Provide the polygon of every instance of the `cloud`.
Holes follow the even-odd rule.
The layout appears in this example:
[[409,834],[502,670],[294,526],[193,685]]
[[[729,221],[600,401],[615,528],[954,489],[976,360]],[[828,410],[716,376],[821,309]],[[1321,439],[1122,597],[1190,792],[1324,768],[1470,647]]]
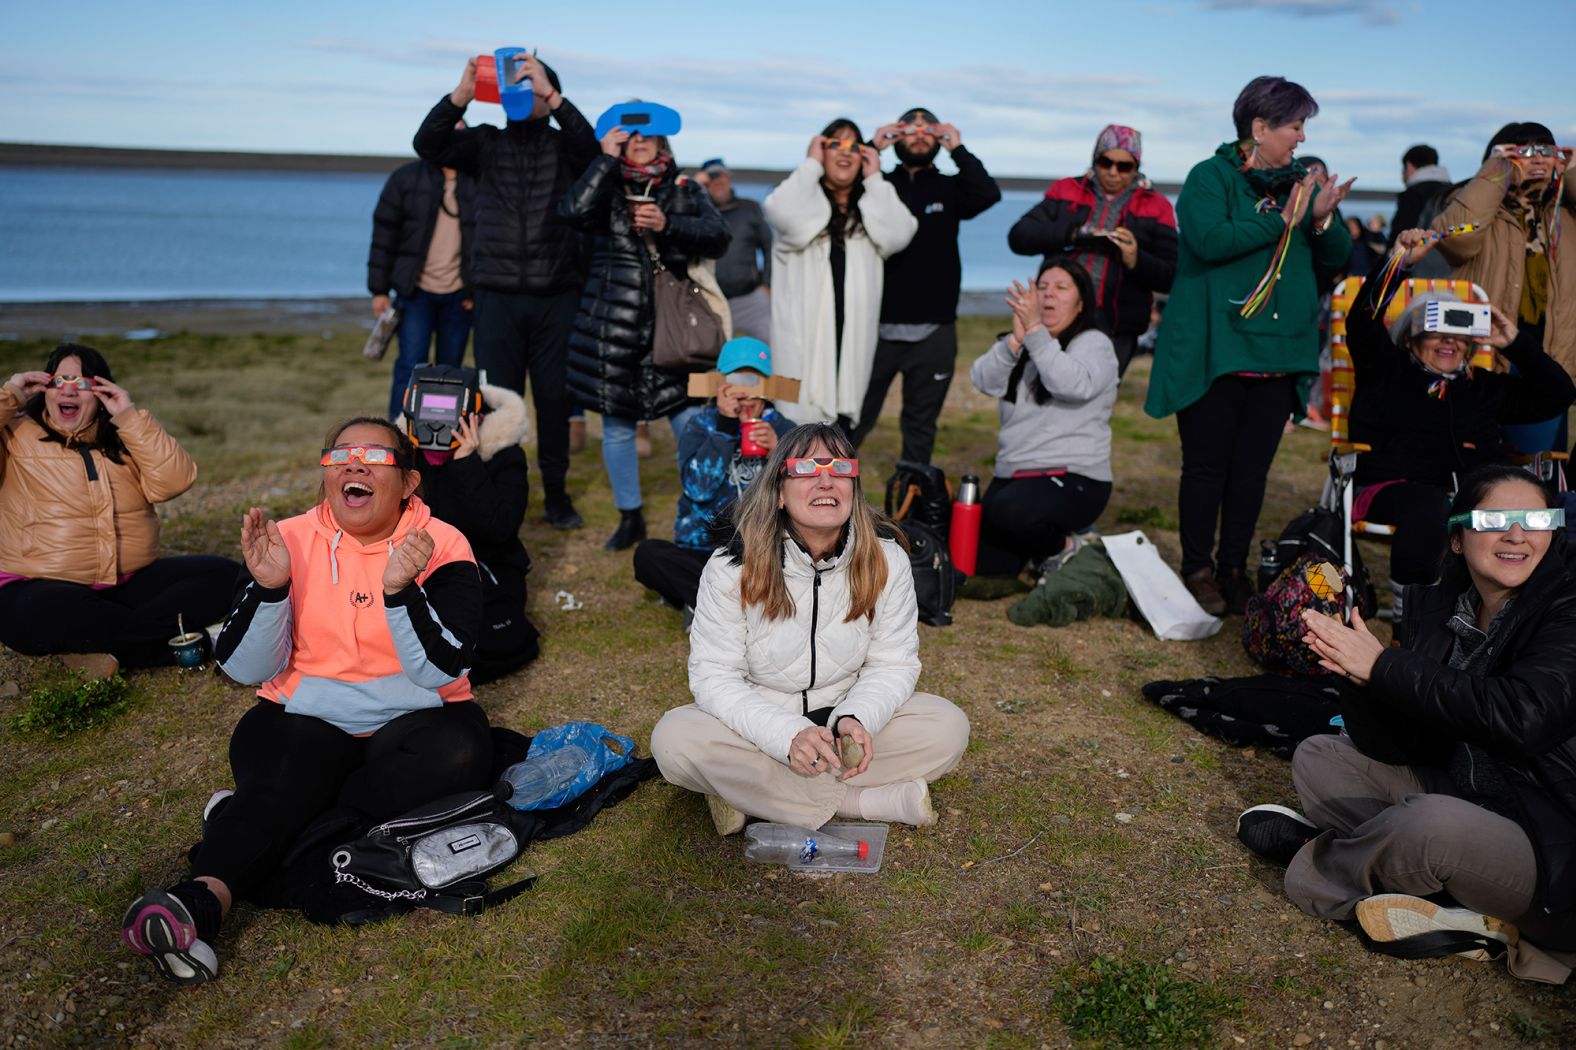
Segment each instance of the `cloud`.
[[1259,11],[1308,18],[1358,16],[1368,25],[1395,25],[1400,23],[1399,13],[1390,5],[1379,0],[1204,0],[1204,8],[1215,11]]

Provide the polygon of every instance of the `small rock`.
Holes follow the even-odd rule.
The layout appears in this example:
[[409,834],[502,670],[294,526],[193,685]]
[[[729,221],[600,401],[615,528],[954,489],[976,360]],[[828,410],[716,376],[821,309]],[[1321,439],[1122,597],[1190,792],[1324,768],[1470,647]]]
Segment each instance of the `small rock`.
[[1125,812],[1117,812],[1115,816],[1116,821],[1123,824],[1131,823],[1134,818],[1132,814]]
[[1170,761],[1174,764],[1181,764],[1185,762],[1184,756],[1178,755],[1172,755]]
[[16,835],[12,832],[7,831],[5,832],[0,832],[0,847],[10,847],[16,845],[18,840]]
[[1383,1039],[1377,1039],[1373,1045],[1373,1050],[1389,1050],[1389,1045],[1387,1041]]
[[1333,1001],[1329,1000],[1325,1000],[1322,1005],[1324,1009],[1330,1010],[1334,1010],[1334,1005]]
[[10,699],[18,697],[20,694],[19,684],[14,680],[8,680],[0,685],[0,699]]
[[1300,1047],[1310,1045],[1313,1041],[1313,1037],[1305,1033],[1299,1033],[1292,1039],[1292,1045]]
[[1197,970],[1198,966],[1198,962],[1191,960],[1181,963],[1181,969],[1190,972]]
[[59,823],[59,818],[50,818],[43,821],[38,827],[41,831],[50,829]]
[[1414,977],[1413,980],[1414,985],[1418,987],[1425,987],[1427,983],[1425,977],[1420,975]]

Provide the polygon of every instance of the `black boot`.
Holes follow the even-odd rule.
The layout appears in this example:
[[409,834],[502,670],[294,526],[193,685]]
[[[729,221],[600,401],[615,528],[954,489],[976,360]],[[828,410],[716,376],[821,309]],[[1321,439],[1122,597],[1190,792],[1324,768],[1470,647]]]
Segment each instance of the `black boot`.
[[646,528],[641,508],[621,511],[621,518],[618,527],[604,545],[605,549],[611,551],[621,551],[629,548],[646,538]]
[[584,524],[583,519],[574,507],[566,492],[546,494],[544,519],[555,529],[564,530],[580,529]]
[[1234,566],[1221,569],[1217,576],[1218,587],[1226,605],[1228,614],[1240,615],[1244,613],[1247,601],[1252,594],[1252,585],[1243,566]]

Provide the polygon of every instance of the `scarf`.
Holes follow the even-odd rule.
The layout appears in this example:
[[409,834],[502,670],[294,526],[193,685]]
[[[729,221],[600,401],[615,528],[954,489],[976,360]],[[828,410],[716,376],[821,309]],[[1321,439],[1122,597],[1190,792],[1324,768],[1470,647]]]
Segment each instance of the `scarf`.
[[1289,166],[1273,169],[1248,167],[1252,153],[1244,151],[1238,143],[1228,142],[1221,145],[1216,151],[1217,155],[1231,163],[1247,180],[1255,192],[1262,198],[1260,212],[1271,210],[1278,212],[1283,207],[1294,186],[1308,175],[1307,167],[1295,157]]
[[1469,351],[1463,351],[1463,364],[1451,372],[1441,372],[1426,365],[1415,353],[1409,351],[1407,355],[1413,365],[1426,374],[1434,378],[1426,390],[1430,398],[1441,400],[1445,398],[1450,384],[1459,379],[1472,379],[1472,372]]
[[[1124,191],[1113,198],[1108,198],[1092,168],[1085,176],[1087,185],[1091,188],[1096,200],[1086,227],[1090,231],[1115,229],[1138,187],[1136,178]],[[1120,258],[1120,251],[1111,241],[1102,246],[1077,252],[1075,259],[1090,275],[1102,306],[1106,304],[1105,279],[1113,260]]]
[[1505,209],[1518,219],[1525,236],[1525,258],[1521,300],[1518,309],[1519,320],[1529,324],[1537,325],[1542,323],[1548,306],[1550,278],[1548,230],[1541,211],[1548,204],[1549,188],[1539,194],[1525,193],[1526,187],[1514,186],[1507,190],[1504,202]]
[[672,168],[673,160],[672,152],[662,151],[651,163],[643,165],[634,165],[621,155],[620,160],[622,178],[627,183],[646,182],[648,194],[651,185],[663,179]]

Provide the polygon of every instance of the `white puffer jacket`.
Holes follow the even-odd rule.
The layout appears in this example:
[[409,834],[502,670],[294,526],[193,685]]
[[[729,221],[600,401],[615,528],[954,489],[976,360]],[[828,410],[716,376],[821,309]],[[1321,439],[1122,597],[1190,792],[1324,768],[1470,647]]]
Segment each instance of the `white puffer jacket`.
[[794,735],[815,723],[805,714],[832,707],[827,725],[853,715],[874,737],[914,691],[920,671],[917,608],[909,557],[894,540],[879,541],[888,565],[887,581],[871,618],[844,622],[850,605],[847,572],[839,554],[813,564],[808,554],[794,542],[787,543],[784,572],[795,611],[789,619],[768,621],[758,605],[744,611],[739,604],[742,566],[733,564],[726,550],[714,553],[703,571],[690,636],[689,678],[696,705],[784,764]]

